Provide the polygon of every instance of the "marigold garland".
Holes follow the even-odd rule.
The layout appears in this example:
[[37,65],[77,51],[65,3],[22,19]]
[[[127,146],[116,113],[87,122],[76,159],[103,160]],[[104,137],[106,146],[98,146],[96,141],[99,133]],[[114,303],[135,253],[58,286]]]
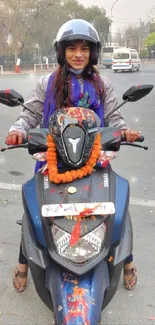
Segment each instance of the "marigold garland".
[[52,136],[48,134],[47,140],[47,144],[48,148],[47,153],[47,163],[50,181],[57,184],[62,183],[68,183],[73,181],[74,180],[83,178],[83,177],[91,174],[93,170],[93,168],[96,164],[97,160],[100,155],[101,147],[101,135],[97,133],[97,136],[95,140],[91,154],[85,166],[81,167],[80,169],[68,171],[64,173],[60,174],[58,171],[58,167],[56,147]]

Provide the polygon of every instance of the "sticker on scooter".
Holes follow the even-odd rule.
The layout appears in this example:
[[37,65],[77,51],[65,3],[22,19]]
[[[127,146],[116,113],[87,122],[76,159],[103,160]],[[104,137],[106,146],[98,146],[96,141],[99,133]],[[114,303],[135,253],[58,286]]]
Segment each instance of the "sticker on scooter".
[[104,173],[103,176],[103,183],[105,188],[108,188],[109,186],[109,179],[108,174]]
[[[90,210],[91,209],[93,210],[93,214],[98,215],[105,215],[114,214],[115,212],[115,207],[113,202],[96,202],[92,203],[88,202],[90,203],[79,203],[59,204],[55,204],[43,205],[42,208],[42,216],[45,217],[50,217],[69,216],[74,216],[79,215],[82,211],[86,211],[86,209]],[[90,215],[90,213],[89,213],[86,215]]]
[[49,188],[49,179],[47,175],[45,176],[44,177],[44,188],[45,190]]

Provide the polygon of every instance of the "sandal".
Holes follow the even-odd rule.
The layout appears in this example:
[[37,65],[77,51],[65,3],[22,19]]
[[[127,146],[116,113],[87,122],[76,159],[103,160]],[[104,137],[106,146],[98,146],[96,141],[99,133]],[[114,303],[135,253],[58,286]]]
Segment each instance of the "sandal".
[[[23,292],[25,289],[27,284],[27,278],[28,270],[24,272],[19,271],[17,266],[14,271],[13,282],[14,288],[15,288],[17,292]],[[25,284],[22,284],[19,280],[20,278],[23,279],[25,279],[25,281],[26,279]]]
[[[135,287],[137,283],[137,270],[135,266],[132,266],[134,267],[130,269],[126,269],[124,265],[124,285],[127,290],[133,290]],[[129,280],[125,279],[125,276],[128,276],[131,275],[131,278]]]

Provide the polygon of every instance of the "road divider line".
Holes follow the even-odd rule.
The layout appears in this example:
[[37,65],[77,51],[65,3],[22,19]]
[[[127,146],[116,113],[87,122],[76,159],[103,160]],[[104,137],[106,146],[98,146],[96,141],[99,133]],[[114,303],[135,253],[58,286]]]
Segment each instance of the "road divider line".
[[[133,205],[139,206],[150,207],[155,208],[155,200],[147,200],[139,198],[135,198],[131,197],[130,200],[130,204]],[[14,184],[4,183],[0,183],[0,190],[8,190],[17,191],[21,191],[22,187],[22,185],[20,184]]]
[[22,187],[22,185],[20,184],[14,184],[4,183],[0,183],[0,189],[8,190],[21,191]]
[[152,207],[155,208],[155,200],[147,200],[139,198],[132,198],[131,196],[130,200],[130,204],[133,205],[148,207]]

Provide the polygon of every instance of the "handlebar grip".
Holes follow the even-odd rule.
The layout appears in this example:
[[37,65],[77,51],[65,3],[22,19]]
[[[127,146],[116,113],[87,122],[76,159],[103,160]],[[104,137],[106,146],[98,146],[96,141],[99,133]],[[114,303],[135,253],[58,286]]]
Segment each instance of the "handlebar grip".
[[[145,140],[144,136],[140,136],[139,138],[134,141],[135,142],[143,142]],[[121,142],[126,142],[127,140],[126,141],[126,136],[125,135],[121,135]]]
[[137,140],[134,141],[136,142],[143,142],[145,140],[144,136],[140,136]]
[[125,134],[123,135],[121,135],[121,142],[125,142],[126,141],[126,137]]

